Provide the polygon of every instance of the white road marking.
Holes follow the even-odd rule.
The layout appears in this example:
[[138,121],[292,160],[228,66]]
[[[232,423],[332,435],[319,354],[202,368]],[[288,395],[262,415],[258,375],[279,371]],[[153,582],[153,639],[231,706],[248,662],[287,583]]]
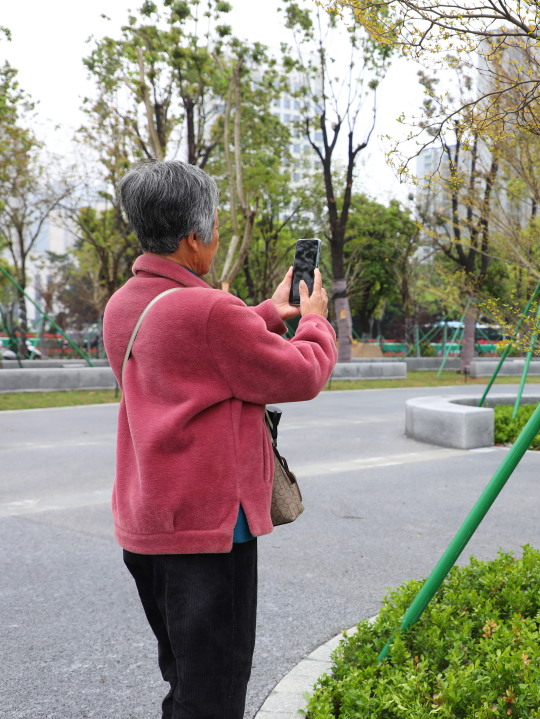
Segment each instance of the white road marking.
[[27,499],[0,504],[0,518],[26,515],[49,511],[69,509],[98,505],[110,502],[111,493],[111,489],[88,492],[75,494],[66,494],[47,497]]
[[337,473],[355,472],[361,470],[420,462],[424,462],[450,459],[468,454],[471,450],[464,450],[439,448],[425,451],[383,456],[378,456],[341,461],[321,463],[301,466],[294,466],[293,470],[299,479],[325,475],[330,472]]
[[[115,435],[113,433],[93,439],[83,440],[68,439],[60,440],[55,440],[48,442],[26,442],[0,443],[0,452],[23,450],[46,450],[50,449],[55,450],[64,447],[82,447],[91,446],[110,445],[114,444],[116,440]],[[373,417],[366,417],[353,420],[343,419],[334,419],[306,421],[299,424],[289,424],[284,422],[283,429],[284,435],[288,430],[295,431],[299,430],[304,431],[309,427],[318,428],[334,427],[356,425],[365,425],[396,421],[391,418],[378,416]]]
[[95,408],[118,407],[120,402],[112,402],[110,403],[102,403],[83,405],[68,405],[56,407],[8,410],[0,410],[0,418],[6,415],[18,413],[29,413],[52,412],[56,412],[76,410],[77,411]]
[[[358,472],[362,470],[420,462],[439,461],[469,454],[470,450],[462,450],[438,448],[431,450],[401,454],[354,459],[340,462],[322,462],[317,464],[295,466],[294,470],[299,478],[304,481],[312,477],[341,473]],[[27,515],[49,511],[70,509],[103,504],[110,502],[111,489],[80,493],[57,495],[19,500],[0,504],[0,518]]]
[[79,447],[93,446],[114,445],[116,440],[114,435],[110,435],[99,439],[89,440],[55,440],[52,442],[44,442],[40,443],[30,442],[17,442],[6,444],[0,444],[0,451],[37,450],[51,449],[56,450],[60,448]]
[[357,425],[366,425],[396,421],[396,417],[382,416],[366,416],[366,417],[353,420],[347,419],[331,419],[325,420],[319,419],[302,421],[302,423],[296,424],[294,422],[290,423],[284,419],[282,429],[283,434],[290,430],[305,430],[309,427],[317,428],[346,426]]

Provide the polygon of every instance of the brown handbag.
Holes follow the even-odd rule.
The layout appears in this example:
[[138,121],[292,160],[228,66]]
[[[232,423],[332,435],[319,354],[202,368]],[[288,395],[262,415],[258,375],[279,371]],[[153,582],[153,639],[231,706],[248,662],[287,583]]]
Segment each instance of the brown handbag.
[[[301,493],[295,476],[288,467],[286,459],[281,456],[277,448],[277,421],[272,422],[269,411],[265,411],[265,418],[272,442],[274,457],[274,471],[271,507],[271,517],[273,525],[277,526],[292,522],[304,511]],[[276,413],[271,412],[275,419]]]

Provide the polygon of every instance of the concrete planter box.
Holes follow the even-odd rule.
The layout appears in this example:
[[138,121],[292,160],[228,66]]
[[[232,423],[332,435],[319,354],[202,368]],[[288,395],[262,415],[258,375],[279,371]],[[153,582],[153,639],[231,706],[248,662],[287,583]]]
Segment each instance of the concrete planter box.
[[405,363],[401,361],[355,361],[348,363],[337,363],[331,379],[347,380],[374,379],[393,379],[406,378],[407,374],[407,367]]
[[111,369],[107,367],[73,367],[75,368],[13,369],[0,369],[0,393],[21,392],[54,391],[81,389],[114,389],[117,384]]
[[[460,449],[471,449],[494,445],[494,413],[492,408],[499,404],[514,404],[516,395],[490,395],[484,407],[477,407],[478,398],[464,397],[460,398],[426,397],[407,400],[406,405],[405,432],[408,437],[431,444]],[[535,395],[530,394],[522,396],[522,404],[540,402],[540,394]]]
[[[471,377],[491,377],[496,367],[497,360],[493,361],[483,360],[473,360],[471,363]],[[525,365],[525,359],[507,359],[503,364],[498,376],[521,376]],[[528,374],[535,376],[540,375],[540,361],[534,360],[529,364]]]
[[[443,359],[442,355],[435,357],[408,357],[404,358],[408,371],[438,371],[441,366]],[[460,369],[460,357],[448,357],[444,369],[447,370],[454,370],[456,371]]]

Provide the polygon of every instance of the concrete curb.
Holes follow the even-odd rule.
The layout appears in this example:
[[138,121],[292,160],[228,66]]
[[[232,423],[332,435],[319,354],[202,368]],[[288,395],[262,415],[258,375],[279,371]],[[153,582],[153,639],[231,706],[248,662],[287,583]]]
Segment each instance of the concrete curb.
[[110,367],[72,367],[66,368],[20,369],[1,369],[0,374],[0,393],[52,391],[61,391],[83,389],[114,389],[116,385],[116,380]]
[[[493,361],[476,359],[471,362],[471,367],[470,371],[471,377],[491,377],[494,371],[495,366]],[[503,364],[498,376],[500,377],[515,376],[521,376],[525,366],[525,359],[507,359]],[[528,369],[528,375],[532,376],[536,376],[540,375],[540,361],[532,360]]]
[[[406,363],[408,371],[438,371],[443,361],[443,356],[431,357],[408,357],[404,357],[403,360]],[[445,366],[445,370],[456,371],[460,368],[460,357],[448,357]]]
[[371,379],[389,379],[406,378],[407,374],[407,365],[402,361],[390,361],[379,361],[340,363],[336,364],[332,375],[332,379],[346,380]]
[[337,647],[345,634],[350,635],[356,632],[356,625],[337,635],[324,644],[320,646],[294,667],[275,687],[270,693],[256,715],[254,719],[299,719],[299,712],[305,711],[307,704],[306,693],[311,695],[315,683],[320,676],[330,671],[332,664],[331,657],[332,653]]
[[[477,407],[478,398],[470,397],[457,397],[435,396],[413,398],[405,401],[405,435],[413,439],[435,445],[460,449],[473,449],[492,446],[494,442],[494,413],[492,408],[501,404],[515,404],[515,394],[492,394],[487,399],[484,407]],[[540,395],[529,392],[522,397],[522,405],[540,401]]]
[[[442,396],[422,397],[407,400],[405,404],[405,435],[416,440],[440,446],[462,449],[469,449],[493,445],[494,435],[494,413],[491,408],[472,406],[466,403],[471,402],[470,398],[450,398]],[[477,403],[476,398],[471,401]]]
[[[85,360],[81,358],[79,359],[51,359],[29,360],[21,360],[22,368],[35,370],[55,368],[75,368],[82,367],[84,368],[89,366]],[[21,365],[15,360],[4,360],[0,362],[0,369],[19,369]],[[91,360],[94,367],[108,367],[109,363],[107,359],[96,359],[92,358]]]

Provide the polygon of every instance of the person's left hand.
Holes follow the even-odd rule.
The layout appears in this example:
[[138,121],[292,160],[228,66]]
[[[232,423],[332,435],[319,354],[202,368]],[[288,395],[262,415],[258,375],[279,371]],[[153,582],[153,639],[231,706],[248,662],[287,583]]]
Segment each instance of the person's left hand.
[[300,314],[300,310],[299,306],[294,306],[289,304],[289,297],[292,281],[293,271],[293,267],[291,266],[282,281],[276,289],[271,299],[282,319],[285,320],[290,319]]

